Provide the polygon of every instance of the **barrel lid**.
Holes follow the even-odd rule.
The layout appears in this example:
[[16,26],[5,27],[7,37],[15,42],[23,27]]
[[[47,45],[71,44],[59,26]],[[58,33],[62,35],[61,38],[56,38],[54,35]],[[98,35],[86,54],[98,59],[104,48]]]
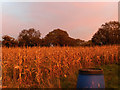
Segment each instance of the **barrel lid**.
[[79,74],[103,74],[103,69],[97,68],[83,68],[85,69],[80,69],[79,72]]

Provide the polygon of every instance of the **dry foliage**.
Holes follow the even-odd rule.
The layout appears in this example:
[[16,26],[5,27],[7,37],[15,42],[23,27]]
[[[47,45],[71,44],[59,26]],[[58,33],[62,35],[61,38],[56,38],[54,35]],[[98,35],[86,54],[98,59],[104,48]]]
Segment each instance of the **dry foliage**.
[[46,88],[50,88],[55,87],[53,88],[70,87],[76,87],[77,78],[79,69],[85,67],[94,67],[104,65],[102,64],[118,63],[118,45],[113,45],[115,46],[106,46],[98,47],[100,46],[90,47],[36,47],[18,48],[20,47],[13,48],[9,48],[3,47],[2,50],[2,83],[4,89],[4,87],[11,88],[26,88],[31,87]]

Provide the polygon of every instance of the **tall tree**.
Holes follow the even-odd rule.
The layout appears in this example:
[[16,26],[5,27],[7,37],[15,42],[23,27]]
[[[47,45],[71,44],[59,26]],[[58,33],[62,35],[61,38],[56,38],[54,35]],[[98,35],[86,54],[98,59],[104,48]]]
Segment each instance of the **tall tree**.
[[14,47],[18,45],[17,39],[16,41],[15,38],[11,37],[7,35],[5,35],[1,38],[4,39],[2,41],[2,45],[7,47],[11,47],[14,46]]
[[104,24],[101,25],[101,29],[100,27],[99,30],[94,34],[92,38],[92,42],[97,45],[113,44],[120,44],[120,23],[117,21],[111,21],[109,22],[108,22]]
[[67,45],[67,40],[69,36],[67,32],[60,29],[56,29],[52,31],[47,34],[44,39],[46,39],[44,41],[46,44],[46,46],[53,46],[51,45],[56,46],[58,45],[61,46]]
[[19,35],[18,37],[19,45],[20,46],[25,46],[23,45],[28,46],[35,46],[40,45],[41,39],[40,40],[41,34],[38,29],[38,31],[37,31],[33,28],[28,29],[30,30],[22,30]]
[[80,46],[81,42],[85,42],[83,40],[77,39],[76,39],[69,37],[68,33],[65,31],[60,29],[56,29],[52,31],[47,34],[43,40],[42,38],[42,41],[43,45],[50,46],[58,46],[56,45],[61,46]]

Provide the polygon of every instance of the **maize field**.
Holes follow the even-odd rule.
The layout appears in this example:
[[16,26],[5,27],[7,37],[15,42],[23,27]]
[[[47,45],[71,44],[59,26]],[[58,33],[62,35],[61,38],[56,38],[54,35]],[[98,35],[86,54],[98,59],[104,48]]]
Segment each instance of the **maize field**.
[[118,51],[120,46],[118,45],[114,45],[110,46],[104,46],[84,47],[38,47],[30,47],[24,48],[26,47],[12,47],[8,48],[6,47],[2,47],[2,87],[5,88],[63,88],[67,87],[72,88],[76,88],[78,74],[78,70],[82,68],[89,68],[100,67],[101,65],[114,64],[115,64],[119,62],[119,56]]

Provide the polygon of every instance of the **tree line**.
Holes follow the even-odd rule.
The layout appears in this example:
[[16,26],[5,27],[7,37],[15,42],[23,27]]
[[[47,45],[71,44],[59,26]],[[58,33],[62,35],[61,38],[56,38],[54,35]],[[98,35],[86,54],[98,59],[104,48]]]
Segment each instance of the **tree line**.
[[98,30],[89,41],[85,41],[83,40],[71,38],[67,32],[63,30],[59,29],[56,29],[50,32],[43,38],[41,38],[41,34],[39,30],[35,30],[34,28],[31,28],[27,30],[26,29],[21,31],[18,36],[17,39],[14,38],[7,35],[4,35],[2,38],[2,46],[11,47],[17,47],[17,46],[21,47],[25,46],[26,47],[31,46],[29,47],[38,46],[49,46],[47,47],[52,46],[86,46],[103,45],[116,44],[120,44],[120,23],[117,21],[111,21],[106,23],[101,25],[101,26]]

